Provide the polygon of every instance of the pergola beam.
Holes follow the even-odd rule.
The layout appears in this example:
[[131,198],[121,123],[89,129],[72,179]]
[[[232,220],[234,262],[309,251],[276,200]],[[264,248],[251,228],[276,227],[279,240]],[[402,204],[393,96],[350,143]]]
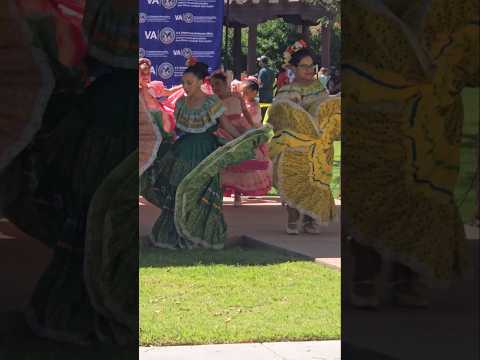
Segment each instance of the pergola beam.
[[309,25],[315,25],[320,17],[331,17],[330,11],[320,6],[308,4],[300,0],[239,0],[241,1],[230,0],[230,4],[225,0],[225,8],[228,9],[228,19],[226,19],[229,24],[238,24],[243,27],[246,27],[268,21],[282,16],[286,21],[300,25],[304,24]]
[[[299,26],[299,31],[305,40],[309,41],[309,26],[317,25],[318,19],[326,17],[330,19],[334,17],[327,9],[321,6],[308,4],[301,0],[224,0],[225,6],[225,13],[224,24],[229,27],[234,27],[234,32],[233,50],[234,64],[233,69],[236,77],[240,76],[241,48],[241,28],[248,27],[249,31],[248,40],[247,71],[250,75],[256,72],[256,64],[257,28],[258,24],[271,20],[279,18],[283,18],[286,22]],[[327,27],[322,29],[322,66],[330,66],[331,24]]]

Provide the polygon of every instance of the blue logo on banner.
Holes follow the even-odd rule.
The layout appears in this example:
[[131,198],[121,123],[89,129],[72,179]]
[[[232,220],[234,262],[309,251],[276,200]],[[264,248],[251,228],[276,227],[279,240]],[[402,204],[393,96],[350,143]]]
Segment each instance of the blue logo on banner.
[[148,57],[152,62],[152,80],[161,80],[169,87],[180,83],[183,70],[185,66],[185,58],[193,55],[200,61],[206,63],[212,71],[220,68],[220,59],[222,40],[224,0],[142,0],[139,4],[139,27],[140,33],[139,56]]
[[191,49],[189,48],[186,48],[182,49],[182,56],[185,56],[183,57],[188,58],[193,55],[193,53]]
[[185,58],[188,58],[193,55],[193,51],[189,48],[184,48],[180,50],[178,49],[174,49],[173,51],[173,55],[176,56],[181,56]]
[[177,0],[162,0],[162,5],[165,9],[170,10],[176,7],[177,5]]
[[146,54],[146,52],[144,48],[139,48],[139,56],[140,58],[144,58]]
[[175,32],[176,31],[169,27],[162,29],[159,34],[160,40],[163,44],[167,45],[172,44],[175,40],[175,36],[176,36]]
[[174,66],[170,63],[163,63],[158,66],[158,76],[163,79],[166,80],[170,79],[174,74]]
[[189,24],[194,22],[194,15],[191,13],[186,13],[184,14],[183,15],[183,20],[185,23],[189,23]]

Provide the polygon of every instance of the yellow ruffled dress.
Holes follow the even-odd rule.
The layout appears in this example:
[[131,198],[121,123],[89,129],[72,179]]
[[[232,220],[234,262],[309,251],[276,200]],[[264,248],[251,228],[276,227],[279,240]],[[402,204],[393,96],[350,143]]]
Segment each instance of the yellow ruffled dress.
[[315,81],[308,85],[289,84],[281,88],[268,112],[268,121],[273,127],[275,135],[270,144],[269,152],[273,162],[273,181],[283,200],[291,207],[296,209],[303,214],[312,217],[319,224],[328,224],[337,216],[336,209],[330,186],[332,178],[332,167],[334,151],[333,142],[340,138],[341,120],[341,101],[340,96],[328,96],[320,82]]
[[341,12],[346,13],[344,35],[357,40],[356,34],[363,34],[363,39],[371,39],[348,47],[342,56],[342,72],[344,87],[343,100],[348,113],[344,113],[342,175],[347,179],[342,186],[343,211],[342,224],[357,241],[376,250],[384,257],[402,263],[420,274],[431,284],[446,284],[465,267],[466,246],[464,228],[454,198],[454,191],[459,172],[463,109],[461,92],[465,86],[479,86],[479,14],[478,1],[453,2],[444,0],[434,0],[425,8],[420,2],[412,2],[406,12],[391,8],[378,1],[371,2],[369,7],[352,2]]

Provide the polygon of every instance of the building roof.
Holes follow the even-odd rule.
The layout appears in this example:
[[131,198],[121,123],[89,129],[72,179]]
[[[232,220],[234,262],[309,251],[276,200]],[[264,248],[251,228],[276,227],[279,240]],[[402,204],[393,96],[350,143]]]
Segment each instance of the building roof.
[[260,23],[281,17],[286,21],[295,24],[315,25],[320,17],[331,17],[332,15],[328,10],[321,6],[307,3],[303,0],[224,0],[225,6],[225,23],[229,25],[239,25],[243,27]]

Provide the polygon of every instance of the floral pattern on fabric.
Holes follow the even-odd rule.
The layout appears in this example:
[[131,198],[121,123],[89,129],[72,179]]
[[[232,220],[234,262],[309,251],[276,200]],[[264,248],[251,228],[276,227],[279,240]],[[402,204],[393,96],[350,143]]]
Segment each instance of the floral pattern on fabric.
[[217,125],[217,121],[225,111],[222,101],[215,95],[212,95],[207,97],[206,101],[197,109],[190,109],[186,104],[186,97],[180,98],[176,103],[175,111],[174,113],[176,121],[176,127],[182,131],[190,133],[202,133],[209,129],[213,126]]
[[288,205],[313,218],[320,224],[327,224],[337,217],[335,204],[330,187],[332,177],[333,155],[333,142],[340,137],[341,113],[341,104],[339,96],[329,97],[316,85],[304,88],[294,85],[286,85],[282,96],[276,99],[269,110],[268,118],[275,131],[275,135],[270,145],[269,151],[274,163],[274,183],[282,198]]

